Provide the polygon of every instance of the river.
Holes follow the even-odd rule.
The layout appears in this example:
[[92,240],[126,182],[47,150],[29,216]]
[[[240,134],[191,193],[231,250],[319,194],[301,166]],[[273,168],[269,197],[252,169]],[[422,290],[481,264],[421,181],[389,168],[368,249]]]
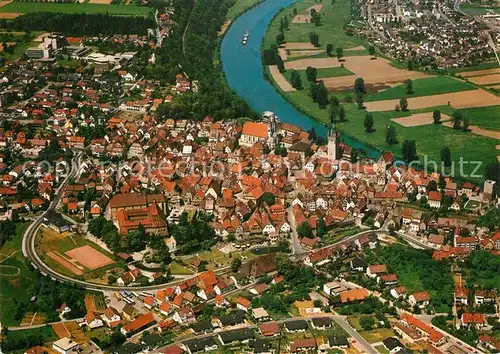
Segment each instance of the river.
[[[221,45],[221,59],[226,78],[230,87],[241,97],[257,112],[272,111],[284,122],[294,124],[305,130],[314,128],[318,135],[326,136],[327,130],[325,126],[299,111],[282,97],[275,87],[264,77],[261,59],[261,44],[270,23],[278,12],[298,0],[268,0],[242,14],[232,25],[226,33]],[[381,153],[377,150],[369,147],[347,136],[343,136],[343,141],[355,148],[364,150],[367,156],[373,158],[378,158]],[[250,35],[247,45],[242,45],[242,38],[247,31]]]
[[[264,77],[260,50],[262,41],[269,25],[274,16],[283,8],[295,2],[297,0],[268,0],[251,9],[242,15],[231,25],[224,38],[221,47],[221,58],[226,78],[230,86],[240,96],[247,101],[250,106],[259,113],[266,111],[272,111],[283,121],[297,125],[306,130],[314,128],[318,134],[326,135],[326,127],[300,112],[290,104],[277,92],[275,87]],[[242,38],[248,30],[249,38],[247,45],[242,45]]]

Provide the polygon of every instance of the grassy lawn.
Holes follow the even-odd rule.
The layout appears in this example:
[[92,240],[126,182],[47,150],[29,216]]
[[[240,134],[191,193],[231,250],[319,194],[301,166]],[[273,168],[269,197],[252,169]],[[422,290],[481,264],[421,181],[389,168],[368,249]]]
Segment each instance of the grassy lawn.
[[451,77],[441,76],[436,77],[413,80],[413,94],[409,95],[406,92],[406,84],[403,84],[372,94],[365,96],[365,101],[374,101],[394,99],[399,99],[403,97],[414,97],[456,92],[476,89],[475,86]]
[[374,347],[379,353],[384,354],[388,354],[390,353],[386,348],[384,345],[379,345]]
[[16,267],[20,272],[20,274],[16,276],[10,276],[0,275],[0,321],[3,326],[15,326],[20,323],[20,319],[15,319],[15,311],[17,306],[14,302],[15,300],[24,303],[28,303],[31,296],[31,289],[33,285],[32,275],[26,266],[25,259],[21,252],[18,252],[12,257],[2,263],[2,266]]
[[45,326],[37,328],[20,330],[12,331],[8,331],[8,339],[20,340],[24,338],[31,337],[35,336],[43,338],[43,344],[49,343],[57,340],[58,338],[51,326]]
[[500,118],[499,120],[500,112],[500,106],[493,106],[491,107],[482,107],[474,108],[460,109],[459,111],[463,113],[464,117],[468,118],[471,125],[477,126],[485,129],[496,130],[500,130]]
[[449,71],[456,74],[456,75],[460,75],[461,72],[465,72],[472,71],[487,69],[498,68],[498,63],[495,61],[491,62],[483,62],[475,66],[468,67],[464,68],[460,68],[450,69]]
[[394,332],[392,329],[384,328],[380,328],[375,330],[370,331],[360,332],[361,336],[365,339],[370,343],[376,343],[381,341],[389,337],[394,336]]
[[362,330],[362,328],[359,322],[361,316],[349,316],[348,319],[349,324],[355,329],[357,330],[355,331],[361,332]]
[[31,223],[32,222],[26,222],[22,223],[16,223],[16,233],[11,240],[5,243],[0,249],[0,253],[1,255],[0,260],[8,256],[13,252],[21,249],[22,242],[23,236],[25,232]]
[[322,242],[323,243],[327,245],[338,241],[346,237],[351,236],[361,231],[362,230],[358,227],[350,227],[350,228],[334,230],[328,232],[328,234],[323,237]]
[[64,67],[75,68],[77,68],[81,66],[81,62],[78,60],[64,60],[60,59],[62,60],[57,60],[57,63]]
[[500,14],[500,7],[490,6],[479,6],[475,4],[467,4],[465,3],[460,5],[461,10],[462,10],[469,15],[474,16],[474,15],[485,14]]
[[44,12],[76,13],[96,14],[100,13],[104,14],[107,13],[111,15],[140,16],[146,17],[151,11],[150,7],[123,5],[111,5],[84,3],[81,4],[77,3],[71,3],[67,4],[59,3],[13,2],[0,8],[0,12],[14,12],[21,13]]
[[171,263],[169,269],[172,275],[190,275],[194,273],[191,270],[175,261]]
[[[31,274],[26,265],[24,257],[21,250],[22,239],[25,231],[31,223],[29,222],[16,224],[16,233],[13,238],[5,243],[0,250],[1,255],[9,255],[18,250],[13,256],[1,263],[4,269],[0,269],[0,322],[5,326],[9,326],[18,325],[20,321],[15,319],[15,308],[14,299],[25,302],[29,301],[32,283]],[[7,276],[17,273],[17,268],[20,273],[16,276]]]
[[236,2],[233,6],[229,8],[226,18],[230,20],[234,20],[235,19],[242,13],[247,9],[263,1],[264,0],[236,0]]
[[[275,44],[276,35],[279,33],[280,19],[285,16],[289,16],[290,24],[289,29],[285,31],[285,40],[289,42],[304,42],[309,43],[309,32],[316,32],[319,36],[321,48],[325,48],[327,43],[332,43],[335,47],[350,48],[363,44],[363,41],[353,36],[349,36],[344,33],[343,26],[345,19],[349,18],[350,14],[350,1],[346,0],[337,0],[334,5],[329,1],[324,1],[322,10],[320,11],[322,16],[320,27],[310,23],[300,23],[292,24],[293,14],[293,8],[297,9],[298,13],[305,13],[305,10],[311,6],[319,4],[314,0],[304,0],[293,5],[287,8],[282,12],[272,21],[268,31],[264,39],[263,44],[266,49],[271,44]],[[347,55],[347,51],[344,51],[344,55]]]

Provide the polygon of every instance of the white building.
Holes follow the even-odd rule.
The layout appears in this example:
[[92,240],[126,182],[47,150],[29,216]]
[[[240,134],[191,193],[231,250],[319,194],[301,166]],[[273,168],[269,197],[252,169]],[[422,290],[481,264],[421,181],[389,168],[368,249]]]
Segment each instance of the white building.
[[79,346],[77,342],[75,342],[69,338],[65,337],[53,343],[52,348],[53,349],[58,352],[62,354],[68,354],[79,349]]

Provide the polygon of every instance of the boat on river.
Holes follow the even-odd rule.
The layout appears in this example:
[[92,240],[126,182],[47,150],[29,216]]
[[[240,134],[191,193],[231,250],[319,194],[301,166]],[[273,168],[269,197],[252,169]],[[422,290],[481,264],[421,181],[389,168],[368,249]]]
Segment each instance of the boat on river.
[[242,44],[245,45],[247,44],[249,35],[248,30],[244,35],[243,37]]

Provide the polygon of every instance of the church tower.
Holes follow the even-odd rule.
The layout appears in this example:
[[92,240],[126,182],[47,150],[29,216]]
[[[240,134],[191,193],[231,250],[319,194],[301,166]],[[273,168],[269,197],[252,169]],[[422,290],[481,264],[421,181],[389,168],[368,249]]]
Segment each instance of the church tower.
[[332,160],[337,160],[337,132],[335,131],[335,127],[333,123],[330,129],[329,128],[328,139],[327,148],[328,158]]

